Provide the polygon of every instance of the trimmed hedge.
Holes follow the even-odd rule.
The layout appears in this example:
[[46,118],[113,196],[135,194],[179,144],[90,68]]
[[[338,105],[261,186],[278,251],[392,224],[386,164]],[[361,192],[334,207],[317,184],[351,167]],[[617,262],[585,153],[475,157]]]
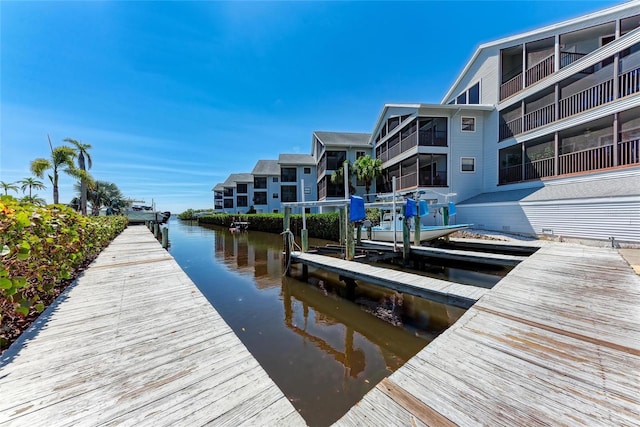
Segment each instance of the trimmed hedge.
[[[283,229],[284,214],[279,213],[277,214],[253,214],[249,215],[243,214],[219,214],[203,216],[198,219],[199,224],[209,224],[227,227],[235,220],[250,223],[249,229],[254,230],[273,233],[281,233]],[[323,239],[337,241],[339,240],[339,215],[336,211],[332,213],[312,214],[306,214],[306,221],[309,237],[313,237]],[[291,215],[291,230],[295,235],[299,236],[302,229],[302,214]]]
[[90,262],[128,225],[127,217],[119,216],[93,217],[80,215],[64,205],[50,205],[45,207],[19,202],[11,196],[0,196],[0,348],[4,348],[8,343],[8,338],[11,334],[9,323],[14,322],[19,318],[42,312],[61,290],[80,270]]

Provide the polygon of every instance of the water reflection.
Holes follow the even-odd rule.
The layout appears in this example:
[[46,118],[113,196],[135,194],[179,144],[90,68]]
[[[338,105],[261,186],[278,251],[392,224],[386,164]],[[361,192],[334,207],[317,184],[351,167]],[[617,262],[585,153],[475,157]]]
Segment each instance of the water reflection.
[[[401,297],[403,327],[397,327],[374,316],[362,308],[373,311],[386,299],[398,297],[392,292],[362,283],[358,285],[356,299],[361,305],[341,298],[345,286],[335,277],[322,271],[310,271],[311,283],[301,282],[295,278],[282,276],[282,239],[280,235],[256,232],[232,233],[223,228],[209,228],[173,220],[170,252],[310,425],[329,425],[339,418],[369,390],[413,356],[431,340],[456,320],[465,311],[408,296]],[[310,244],[323,244],[319,240]]]

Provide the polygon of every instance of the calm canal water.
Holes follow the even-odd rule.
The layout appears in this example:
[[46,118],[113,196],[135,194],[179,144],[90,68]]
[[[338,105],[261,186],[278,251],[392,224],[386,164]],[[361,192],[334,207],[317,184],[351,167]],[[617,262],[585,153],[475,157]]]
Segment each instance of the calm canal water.
[[[195,223],[174,220],[170,222],[170,253],[217,310],[309,424],[313,426],[329,425],[338,419],[379,382],[401,366],[462,315],[463,310],[407,296],[398,299],[393,293],[359,283],[356,303],[343,298],[344,288],[335,277],[310,269],[309,283],[282,276],[282,236],[254,231],[233,234],[224,228],[199,226]],[[324,243],[310,239],[310,245]]]

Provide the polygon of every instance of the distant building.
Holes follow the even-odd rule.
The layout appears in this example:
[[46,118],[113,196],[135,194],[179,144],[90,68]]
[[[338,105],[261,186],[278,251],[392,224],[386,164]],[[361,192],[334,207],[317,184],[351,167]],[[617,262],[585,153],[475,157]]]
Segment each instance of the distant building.
[[[318,200],[345,199],[344,183],[331,183],[331,176],[334,171],[342,168],[345,160],[353,164],[357,158],[366,155],[372,155],[370,140],[370,134],[365,133],[332,132],[314,131],[312,137],[312,155],[317,165],[317,188]],[[365,191],[364,183],[360,182],[354,176],[352,183],[357,195],[363,196]]]
[[272,213],[280,211],[280,177],[281,173],[280,166],[277,160],[259,160],[252,171],[253,179],[253,205],[257,213]]
[[[297,202],[302,200],[302,192],[304,192],[304,199],[309,201],[313,200],[317,200],[317,192],[316,188],[317,174],[316,162],[313,156],[302,154],[279,154],[278,163],[280,167],[280,202]],[[309,212],[315,212],[318,210],[312,207]],[[302,181],[304,181],[304,187],[302,187]]]

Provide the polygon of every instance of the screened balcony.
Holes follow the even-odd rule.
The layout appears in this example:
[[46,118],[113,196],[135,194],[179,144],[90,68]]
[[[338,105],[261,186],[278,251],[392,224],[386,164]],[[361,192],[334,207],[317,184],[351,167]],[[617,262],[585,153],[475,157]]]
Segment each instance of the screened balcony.
[[385,169],[382,176],[378,178],[376,185],[378,192],[387,193],[392,191],[392,178],[396,176],[396,187],[397,191],[403,191],[414,190],[419,187],[440,187],[447,186],[447,156],[444,154],[420,154],[409,158],[400,163]]
[[640,45],[636,45],[621,52],[617,72],[615,68],[615,63],[612,57],[606,59],[600,63],[584,69],[559,83],[557,87],[559,98],[556,105],[554,94],[556,87],[552,87],[532,97],[526,98],[523,103],[500,112],[499,139],[501,141],[559,120],[579,114],[622,98],[640,93]]
[[[552,37],[502,49],[500,53],[501,61],[501,74],[499,95],[501,101],[513,96],[527,87],[540,81],[556,72],[556,55],[560,55],[557,61],[559,69],[567,67],[615,39],[616,21],[606,23],[559,35],[559,44],[556,48],[554,37]],[[621,37],[640,26],[640,15],[621,19],[620,25]]]
[[421,117],[412,121],[394,134],[376,148],[376,158],[380,159],[384,163],[418,146],[447,146],[448,142],[447,123],[448,118],[442,117]]
[[640,107],[620,113],[618,117],[617,143],[614,139],[614,115],[596,121],[558,133],[558,149],[556,153],[554,140],[538,140],[512,146],[499,150],[499,184],[506,184],[572,174],[586,173],[594,171],[640,164]]

